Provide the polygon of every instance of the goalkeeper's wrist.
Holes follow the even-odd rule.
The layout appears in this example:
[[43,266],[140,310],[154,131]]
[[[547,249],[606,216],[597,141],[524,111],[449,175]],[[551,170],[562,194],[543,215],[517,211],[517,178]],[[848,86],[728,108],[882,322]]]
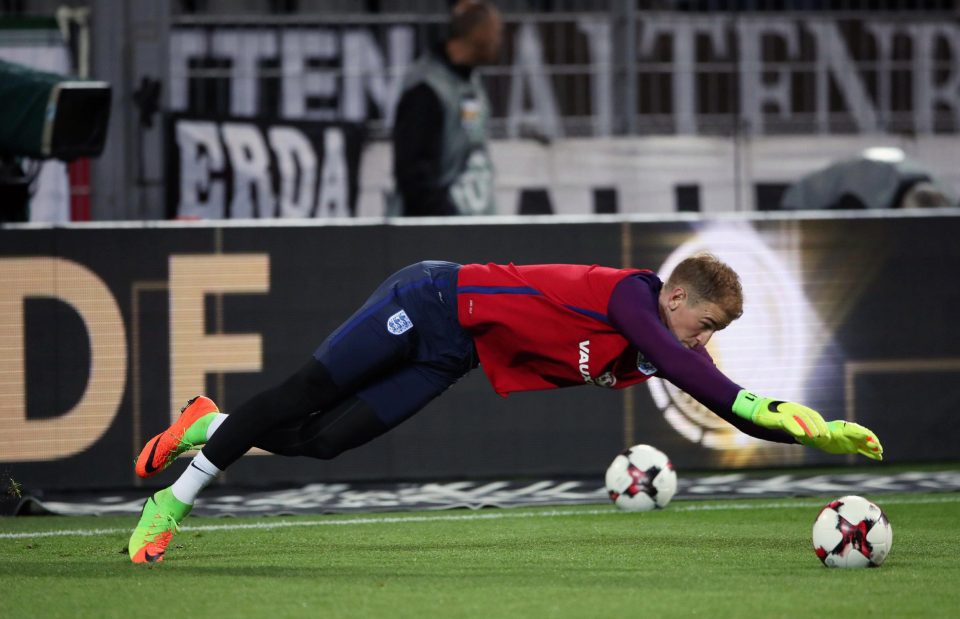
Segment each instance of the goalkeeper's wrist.
[[761,403],[765,398],[741,388],[733,404],[732,409],[736,415],[749,421],[753,422],[760,407]]
[[831,436],[835,436],[839,437],[843,435],[845,426],[847,422],[839,419],[837,420],[826,421],[827,427]]

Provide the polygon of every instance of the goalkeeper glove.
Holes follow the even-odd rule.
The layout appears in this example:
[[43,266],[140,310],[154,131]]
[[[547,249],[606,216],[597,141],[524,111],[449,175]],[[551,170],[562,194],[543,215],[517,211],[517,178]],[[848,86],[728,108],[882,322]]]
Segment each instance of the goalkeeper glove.
[[734,413],[764,428],[784,431],[791,435],[797,442],[808,444],[804,441],[820,441],[829,440],[830,431],[821,415],[812,409],[795,403],[764,398],[742,389],[738,394],[733,406]]
[[839,420],[834,420],[827,423],[830,435],[816,439],[801,439],[800,442],[805,445],[814,446],[828,453],[836,454],[857,453],[876,460],[883,460],[883,448],[875,434],[867,428],[856,423]]

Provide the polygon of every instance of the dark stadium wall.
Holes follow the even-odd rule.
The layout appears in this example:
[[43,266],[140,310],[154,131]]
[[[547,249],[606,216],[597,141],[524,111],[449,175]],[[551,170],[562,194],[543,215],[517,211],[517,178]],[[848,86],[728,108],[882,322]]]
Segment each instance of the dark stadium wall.
[[[650,267],[664,276],[679,257],[706,248],[730,262],[744,278],[746,316],[711,341],[713,358],[735,381],[762,393],[809,403],[830,418],[857,419],[878,432],[892,463],[954,458],[957,435],[945,421],[959,403],[960,346],[950,309],[960,304],[960,289],[950,283],[960,266],[957,216],[864,215],[853,218],[742,218],[710,223],[701,221],[528,224],[261,226],[161,225],[0,230],[0,344],[5,385],[0,411],[0,471],[30,488],[126,487],[140,484],[131,464],[144,441],[167,425],[176,406],[203,390],[227,412],[255,393],[282,380],[395,269],[422,259],[529,263],[572,262]],[[747,439],[666,383],[655,381],[622,392],[591,387],[497,397],[479,369],[395,431],[332,462],[252,454],[227,471],[222,483],[244,485],[365,480],[599,476],[614,454],[630,443],[649,442],[669,453],[678,469],[848,463],[848,458]],[[914,293],[918,281],[941,282],[922,303]],[[168,483],[171,473],[146,485]]]

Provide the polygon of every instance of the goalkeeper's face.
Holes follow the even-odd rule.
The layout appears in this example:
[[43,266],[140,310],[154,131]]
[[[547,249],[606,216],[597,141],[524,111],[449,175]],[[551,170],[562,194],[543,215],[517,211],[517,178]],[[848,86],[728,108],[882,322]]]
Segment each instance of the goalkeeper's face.
[[717,304],[705,301],[697,302],[692,302],[684,289],[679,287],[661,298],[661,307],[665,324],[677,339],[686,347],[691,349],[701,345],[705,347],[715,332],[722,329],[726,326],[726,314]]

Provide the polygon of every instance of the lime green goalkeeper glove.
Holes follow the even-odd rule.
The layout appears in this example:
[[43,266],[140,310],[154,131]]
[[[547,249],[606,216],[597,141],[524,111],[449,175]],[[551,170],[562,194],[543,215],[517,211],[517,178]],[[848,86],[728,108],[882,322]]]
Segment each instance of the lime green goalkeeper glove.
[[883,448],[875,434],[867,428],[856,423],[839,420],[834,420],[827,423],[829,431],[829,436],[816,439],[801,439],[800,442],[807,445],[816,447],[828,453],[836,454],[857,453],[876,460],[883,460]]
[[745,390],[740,390],[733,406],[734,413],[764,428],[784,431],[791,435],[796,441],[805,444],[815,441],[823,441],[830,438],[830,431],[821,415],[812,409],[795,403],[764,398]]
[[836,454],[857,453],[876,460],[882,460],[883,449],[876,435],[867,428],[856,423],[839,420],[825,422],[819,413],[805,406],[791,402],[777,401],[759,396],[741,389],[733,406],[734,413],[762,427],[770,429],[779,429],[787,432],[798,442],[804,445],[818,448],[828,453]]

